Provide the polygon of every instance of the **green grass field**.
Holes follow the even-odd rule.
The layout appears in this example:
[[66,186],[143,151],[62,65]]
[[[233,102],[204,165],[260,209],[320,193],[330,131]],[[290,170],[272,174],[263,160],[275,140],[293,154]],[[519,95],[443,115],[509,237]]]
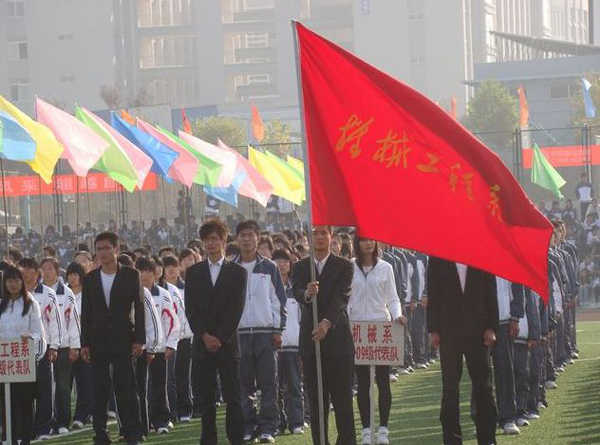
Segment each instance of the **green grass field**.
[[[498,443],[531,445],[600,444],[600,322],[579,322],[578,327],[578,338],[580,358],[558,378],[559,389],[549,392],[549,408],[542,412],[542,418],[525,428],[520,436],[498,436]],[[441,394],[441,376],[438,364],[428,370],[417,372],[402,378],[393,387],[393,405],[390,420],[391,444],[414,445],[441,444],[441,427],[438,419]],[[194,444],[199,442],[200,427],[198,419],[189,424],[176,426],[169,435],[162,436],[150,435],[146,444]],[[465,367],[461,396],[461,404],[463,431],[467,444],[476,444],[476,440],[471,436],[474,427],[469,417],[470,387]],[[48,445],[71,445],[92,443],[90,430],[48,441]],[[276,443],[283,445],[311,444],[309,431],[303,436],[284,435],[277,438]],[[219,427],[220,443],[227,444],[224,429],[224,409],[219,411]],[[330,434],[330,442],[335,443],[335,432],[332,424]],[[356,412],[357,435],[360,431],[360,423]],[[116,435],[113,425],[112,430],[114,440]]]

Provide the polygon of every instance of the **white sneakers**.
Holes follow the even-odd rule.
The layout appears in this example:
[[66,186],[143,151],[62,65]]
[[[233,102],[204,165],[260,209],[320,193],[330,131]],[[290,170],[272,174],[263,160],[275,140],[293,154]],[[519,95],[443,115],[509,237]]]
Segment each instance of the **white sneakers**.
[[389,377],[389,381],[392,383],[394,383],[398,381],[398,378],[396,374],[390,374]]
[[369,428],[364,428],[362,432],[361,445],[370,445],[371,443],[371,429]]
[[271,434],[265,433],[264,433],[260,435],[259,438],[260,443],[275,443],[275,439],[274,438]]
[[[390,445],[389,438],[389,432],[387,427],[380,426],[378,431],[376,440],[376,444],[381,445]],[[366,428],[362,430],[361,445],[371,445],[371,428]]]
[[166,427],[161,427],[156,430],[156,433],[160,435],[164,434],[168,434],[169,433],[169,429]]
[[512,422],[509,422],[503,425],[502,429],[506,435],[516,435],[520,434],[520,431],[516,424]]
[[558,386],[555,381],[549,380],[545,383],[546,390],[547,389],[557,389],[558,387]]
[[303,435],[304,433],[304,429],[301,427],[297,427],[293,429],[292,434],[297,435]]
[[59,435],[65,435],[69,433],[69,432],[68,428],[64,427],[60,427],[57,432],[58,432]]
[[522,417],[518,418],[516,423],[518,427],[521,427],[530,426],[530,422],[525,418]]
[[84,428],[84,423],[78,420],[74,420],[76,421],[73,421],[72,426],[73,429],[80,429]]
[[189,416],[181,416],[179,419],[180,422],[185,423],[191,422],[191,417]]

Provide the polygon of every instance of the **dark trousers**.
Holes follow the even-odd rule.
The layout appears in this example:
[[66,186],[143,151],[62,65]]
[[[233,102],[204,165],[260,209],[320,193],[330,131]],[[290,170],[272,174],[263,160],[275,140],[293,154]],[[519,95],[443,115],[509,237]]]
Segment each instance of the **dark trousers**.
[[168,404],[170,415],[170,420],[175,421],[177,420],[177,385],[175,369],[178,351],[173,351],[171,358],[166,361],[167,383],[167,396]]
[[217,445],[216,415],[217,373],[219,374],[227,407],[226,416],[226,430],[229,441],[232,445],[239,445],[243,444],[244,428],[244,420],[241,405],[239,375],[239,360],[231,358],[222,358],[215,355],[206,353],[206,357],[193,359],[193,379],[198,390],[198,405],[202,419],[202,431],[200,445]]
[[187,416],[192,416],[193,412],[193,408],[191,394],[190,378],[191,366],[191,358],[190,354],[191,350],[191,339],[183,339],[178,342],[177,356],[175,363],[176,389],[176,412],[178,417]]
[[565,320],[563,315],[561,315],[558,320],[558,323],[555,332],[555,339],[554,346],[555,344],[554,355],[554,365],[557,367],[565,365],[567,357],[566,347],[565,332]]
[[517,415],[514,364],[514,344],[509,335],[509,324],[502,324],[497,334],[497,339],[492,349],[492,356],[494,368],[494,375],[498,412],[498,422],[502,426],[506,423],[515,421]]
[[[11,415],[12,435],[13,443],[16,444],[19,439],[22,445],[28,445],[32,438],[33,415],[36,386],[35,382],[29,382],[25,383],[10,383],[11,407]],[[4,411],[5,401],[5,384],[0,384],[0,402]],[[6,441],[6,416],[3,411],[1,422],[3,434],[2,435],[2,441]]]
[[545,369],[545,381],[556,381],[556,374],[554,366],[554,353],[555,333],[552,339],[549,339],[543,347],[545,348],[545,359],[543,365]]
[[530,381],[529,350],[526,344],[519,343],[515,343],[515,352],[514,356],[515,360],[514,366],[517,413],[518,417],[524,416],[527,412],[527,406],[530,395]]
[[407,322],[404,330],[405,344],[405,352],[404,367],[406,368],[414,366],[413,349],[411,334],[413,319],[413,312],[411,312],[410,305],[405,305],[404,313],[406,314]]
[[34,426],[35,435],[49,435],[52,431],[53,408],[52,371],[52,365],[48,360],[47,353],[37,365],[36,382],[36,404]]
[[168,404],[167,389],[167,365],[165,353],[158,353],[149,366],[149,386],[148,393],[150,422],[155,429],[167,427],[170,417],[170,412]]
[[141,425],[140,436],[148,436],[150,427],[148,405],[148,368],[146,351],[135,361],[135,373],[137,394],[140,402],[140,413]]
[[440,418],[442,424],[444,445],[462,445],[462,433],[460,423],[459,400],[459,387],[463,369],[463,356],[465,357],[468,371],[472,381],[472,389],[475,394],[477,438],[479,444],[487,445],[495,442],[495,434],[497,414],[493,393],[489,352],[483,343],[483,339],[476,337],[443,337],[441,341],[440,354],[443,390]]
[[61,348],[58,351],[57,361],[53,364],[55,387],[54,424],[55,431],[62,427],[67,428],[70,426],[71,418],[71,364],[69,360],[69,348]]
[[420,302],[416,302],[416,307],[412,315],[411,337],[412,343],[414,363],[426,363],[425,336],[425,326],[426,322],[425,317],[425,309],[421,306]]
[[[260,434],[267,433],[273,435],[277,427],[277,375],[276,356],[271,333],[263,333],[253,334],[245,333],[239,335],[240,348],[241,352],[240,373],[242,393],[241,399],[244,418],[244,434],[252,434],[256,431]],[[256,389],[261,391],[260,407],[258,414],[254,405],[254,394]]]
[[279,386],[282,390],[279,399],[279,424],[281,431],[289,427],[291,432],[295,428],[304,427],[304,407],[302,383],[302,369],[300,357],[298,351],[284,351],[278,353],[278,368]]
[[[330,397],[333,404],[338,435],[336,445],[356,445],[356,438],[353,409],[352,394],[352,384],[354,369],[354,356],[331,359],[322,357],[322,365],[325,426],[325,436],[326,444],[329,445],[328,434],[328,418]],[[320,445],[319,422],[318,389],[316,362],[315,357],[302,357],[310,407],[311,430],[313,445]]]
[[[365,365],[357,365],[355,368],[358,386],[357,393],[357,399],[361,421],[363,428],[375,428],[370,423],[370,367]],[[378,401],[380,422],[380,426],[387,427],[388,423],[392,400],[389,376],[389,366],[376,366],[376,371],[375,376],[376,382],[379,392]]]
[[81,358],[71,365],[71,387],[74,380],[75,381],[76,389],[76,402],[75,411],[73,416],[73,420],[82,422],[83,424],[87,424],[91,417],[94,402],[93,401],[92,364],[85,363]]
[[544,345],[539,344],[530,349],[530,374],[529,385],[530,391],[529,398],[527,402],[527,412],[538,412],[538,404],[541,400],[542,390],[545,380],[543,377],[543,351]]
[[108,355],[104,354],[93,354],[92,368],[94,395],[93,426],[95,434],[93,442],[97,445],[105,445],[110,443],[107,428],[107,407],[111,384],[111,365],[112,367],[112,379],[116,400],[117,411],[122,425],[122,429],[126,443],[134,443],[140,440],[140,402],[135,388],[136,382],[133,360],[129,354]]

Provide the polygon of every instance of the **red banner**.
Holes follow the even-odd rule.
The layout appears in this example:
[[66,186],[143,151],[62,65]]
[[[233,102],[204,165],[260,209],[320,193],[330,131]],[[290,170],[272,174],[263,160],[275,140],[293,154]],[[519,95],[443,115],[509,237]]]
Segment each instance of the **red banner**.
[[[107,175],[102,173],[92,173],[84,177],[78,177],[75,175],[57,175],[53,177],[53,183],[47,184],[38,177],[34,175],[28,176],[5,176],[3,184],[0,180],[0,193],[6,192],[8,197],[33,195],[31,196],[60,194],[64,195],[77,193],[77,181],[79,181],[79,193],[108,193],[121,190],[121,186]],[[156,175],[151,173],[147,177],[142,189],[144,191],[151,191],[157,189],[157,184]]]
[[[547,147],[539,148],[553,167],[575,167],[584,165],[584,147],[580,145],[578,146],[565,146]],[[591,165],[600,165],[600,145],[589,145]],[[525,169],[530,169],[532,165],[532,150],[529,148],[524,148],[522,153],[523,157],[523,165]]]

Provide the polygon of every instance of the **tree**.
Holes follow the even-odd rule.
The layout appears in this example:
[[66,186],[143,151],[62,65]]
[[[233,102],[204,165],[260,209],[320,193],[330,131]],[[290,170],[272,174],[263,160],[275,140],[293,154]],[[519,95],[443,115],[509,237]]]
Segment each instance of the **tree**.
[[467,114],[463,123],[474,133],[488,133],[476,135],[487,145],[496,150],[509,148],[513,137],[512,133],[518,126],[518,102],[502,84],[496,81],[485,81],[478,87],[474,96],[468,103]]
[[592,143],[595,143],[595,136],[600,135],[600,76],[584,76],[591,84],[590,93],[593,102],[596,108],[596,117],[590,119],[586,117],[582,90],[583,89],[582,81],[578,82],[578,90],[572,95],[573,115],[573,126],[582,126],[586,124],[591,127]]
[[134,108],[152,105],[153,101],[153,97],[147,89],[146,87],[141,87],[138,91],[137,95],[129,97],[127,101],[128,108]]
[[280,157],[285,158],[291,151],[291,147],[290,142],[293,142],[291,135],[292,130],[289,124],[281,122],[280,120],[273,120],[265,123],[265,136],[261,144],[281,144],[283,145],[268,146],[267,149]]
[[106,104],[111,111],[116,109],[123,108],[124,98],[123,92],[118,86],[114,85],[102,85],[100,89],[100,95],[102,99]]
[[[217,144],[219,139],[230,147],[245,146],[247,139],[247,133],[245,125],[241,121],[226,117],[217,117],[213,116],[208,118],[198,119],[192,125],[193,134],[198,137],[212,144]],[[245,151],[239,149],[237,151]]]

